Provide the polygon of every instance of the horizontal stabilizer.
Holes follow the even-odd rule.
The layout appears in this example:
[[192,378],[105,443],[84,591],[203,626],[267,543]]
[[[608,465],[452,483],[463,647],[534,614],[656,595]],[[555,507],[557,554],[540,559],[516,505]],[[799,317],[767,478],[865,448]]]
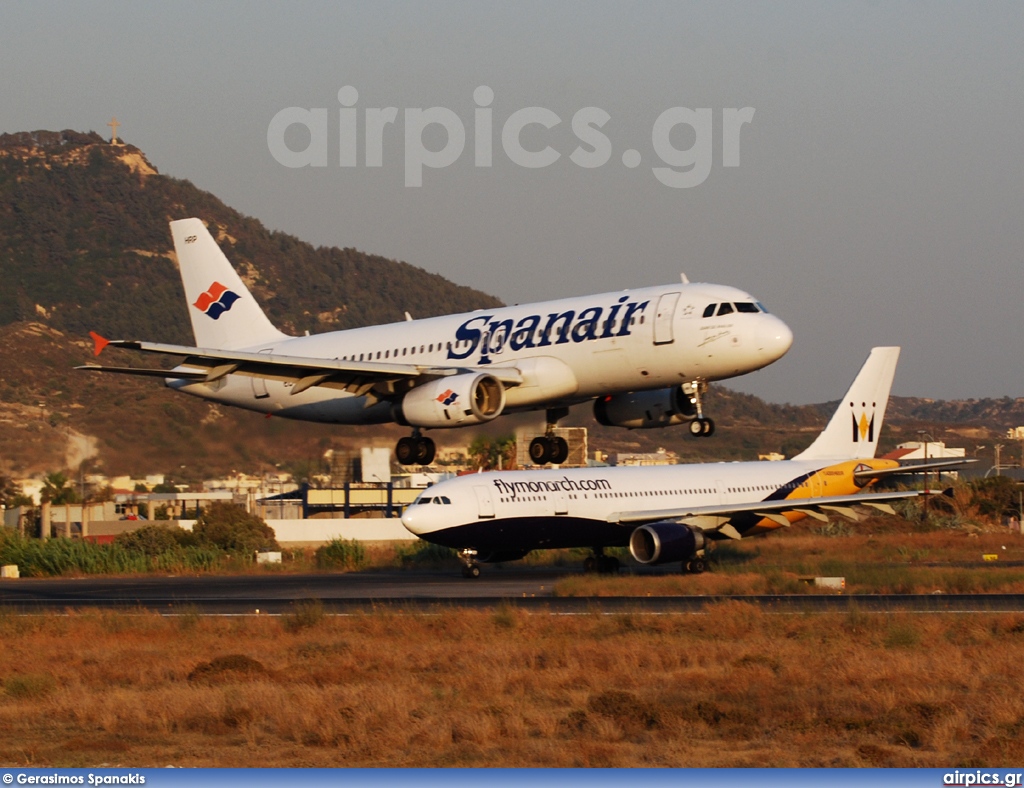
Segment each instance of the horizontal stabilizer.
[[921,493],[915,491],[894,491],[811,498],[793,498],[769,501],[754,501],[746,503],[724,504],[673,509],[643,510],[620,512],[609,514],[606,521],[622,524],[639,524],[671,520],[683,521],[692,518],[730,517],[741,514],[752,514],[767,518],[771,514],[781,514],[785,512],[798,512],[805,513],[809,510],[826,510],[838,512],[857,520],[856,514],[848,507],[858,505],[899,500],[916,497]]
[[961,459],[944,460],[924,463],[904,464],[896,468],[863,470],[854,472],[854,478],[859,481],[874,479],[903,474],[916,474],[936,470],[956,468],[975,463],[977,459],[959,458]]

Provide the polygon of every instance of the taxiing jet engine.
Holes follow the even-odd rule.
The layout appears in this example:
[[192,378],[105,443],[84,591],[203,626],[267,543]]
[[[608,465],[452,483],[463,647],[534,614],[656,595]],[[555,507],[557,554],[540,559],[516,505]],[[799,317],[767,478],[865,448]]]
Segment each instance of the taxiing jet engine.
[[696,419],[696,408],[680,386],[665,389],[604,396],[595,400],[594,413],[596,419],[601,425],[623,427],[631,429],[655,428],[681,424]]
[[658,522],[638,527],[631,535],[629,545],[632,556],[641,564],[653,565],[691,560],[705,545],[705,538],[703,532],[689,526],[671,522]]
[[428,428],[440,428],[461,426],[486,422],[498,417],[503,410],[506,402],[505,389],[499,380],[486,373],[469,373],[434,380],[412,389],[403,398],[397,408],[396,421],[405,425]]

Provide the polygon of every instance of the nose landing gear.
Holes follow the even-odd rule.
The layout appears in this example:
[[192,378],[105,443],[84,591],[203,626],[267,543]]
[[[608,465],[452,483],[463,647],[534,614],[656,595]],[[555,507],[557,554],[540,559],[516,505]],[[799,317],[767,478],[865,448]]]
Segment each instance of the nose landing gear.
[[683,384],[683,393],[688,396],[696,412],[696,418],[690,422],[689,431],[695,437],[711,437],[715,431],[715,424],[713,420],[704,416],[703,411],[702,399],[707,390],[708,384],[704,379],[697,379]]
[[474,549],[468,548],[459,551],[458,556],[463,565],[462,570],[462,577],[469,579],[475,579],[480,577],[481,571],[479,564],[474,560],[478,552]]

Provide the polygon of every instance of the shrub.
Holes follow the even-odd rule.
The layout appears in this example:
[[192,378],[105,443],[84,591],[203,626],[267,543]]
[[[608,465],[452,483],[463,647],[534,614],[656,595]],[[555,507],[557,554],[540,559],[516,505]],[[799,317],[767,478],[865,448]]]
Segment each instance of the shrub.
[[50,694],[56,688],[56,681],[52,676],[45,674],[35,674],[10,677],[3,682],[4,692],[10,697],[16,699],[40,699]]
[[411,546],[398,546],[397,555],[400,564],[404,566],[412,564],[437,566],[448,564],[457,558],[456,550],[420,540]]
[[316,565],[322,569],[356,569],[364,565],[366,561],[366,554],[362,543],[356,540],[349,540],[337,538],[315,550]]
[[324,606],[320,600],[313,599],[298,603],[291,612],[281,616],[281,622],[286,631],[293,633],[315,626],[320,623],[325,614]]
[[128,550],[142,553],[151,557],[174,550],[190,542],[195,542],[193,535],[177,526],[170,526],[150,524],[131,531],[120,534],[115,538],[114,543]]
[[250,555],[261,550],[279,550],[273,531],[263,520],[245,511],[243,507],[233,504],[216,502],[201,513],[192,530],[200,545],[212,545],[233,554]]

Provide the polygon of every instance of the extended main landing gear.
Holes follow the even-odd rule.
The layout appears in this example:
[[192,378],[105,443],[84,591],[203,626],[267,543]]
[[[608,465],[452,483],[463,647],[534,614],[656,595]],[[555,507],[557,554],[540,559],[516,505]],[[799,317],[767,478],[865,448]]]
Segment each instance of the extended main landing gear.
[[544,436],[538,436],[531,441],[529,448],[529,454],[532,462],[537,465],[550,464],[560,465],[568,459],[569,450],[567,442],[559,436],[554,435],[554,430],[558,420],[569,414],[568,408],[555,408],[546,411],[546,431]]
[[531,460],[535,465],[552,464],[562,464],[568,457],[569,449],[566,441],[558,436],[540,436],[533,439],[530,444],[529,451]]
[[695,556],[695,557],[683,563],[683,571],[687,573],[696,574],[701,574],[707,570],[707,561],[705,557],[701,556]]
[[402,465],[428,465],[433,462],[436,455],[436,445],[432,439],[421,436],[417,429],[411,437],[405,437],[398,440],[395,451],[398,463]]
[[594,555],[586,558],[583,563],[584,573],[612,574],[617,574],[621,566],[620,562],[616,557],[604,555],[603,548],[594,548]]
[[684,395],[688,396],[696,414],[695,419],[689,423],[689,432],[695,437],[711,437],[715,431],[715,424],[713,420],[703,415],[702,398],[707,390],[707,382],[702,379],[698,379],[682,385]]

